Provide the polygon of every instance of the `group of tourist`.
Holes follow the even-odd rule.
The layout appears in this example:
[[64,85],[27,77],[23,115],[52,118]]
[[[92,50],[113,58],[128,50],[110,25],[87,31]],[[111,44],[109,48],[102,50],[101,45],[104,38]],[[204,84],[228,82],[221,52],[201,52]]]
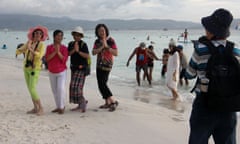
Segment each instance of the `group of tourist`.
[[[42,64],[42,58],[44,57],[48,67],[50,83],[56,106],[56,108],[52,110],[53,113],[64,114],[65,108],[65,99],[66,93],[65,91],[67,75],[67,63],[69,55],[70,57],[71,78],[69,86],[69,102],[78,105],[70,110],[73,111],[85,112],[87,107],[88,99],[87,101],[84,95],[83,90],[86,76],[89,74],[89,64],[90,56],[88,46],[82,39],[85,36],[82,27],[78,26],[71,32],[73,40],[69,42],[68,46],[65,46],[62,42],[64,36],[64,32],[58,29],[53,32],[53,43],[47,46],[46,51],[45,48],[44,42],[48,37],[48,29],[43,26],[35,26],[37,27],[30,28],[28,34],[28,41],[16,50],[16,55],[23,53],[25,54],[24,64],[23,66],[25,79],[34,107],[26,113],[30,114],[43,115],[43,107],[36,89]],[[118,56],[118,50],[115,42],[113,38],[109,36],[109,30],[105,24],[98,24],[95,29],[95,34],[97,38],[94,43],[92,54],[97,56],[96,73],[99,91],[106,102],[98,108],[107,109],[111,112],[115,110],[118,105],[118,101],[114,97],[107,83],[113,64],[113,56]]]
[[144,81],[146,76],[149,84],[150,86],[152,82],[152,74],[154,66],[154,60],[161,60],[162,62],[162,70],[161,74],[163,78],[166,78],[166,83],[167,87],[171,90],[173,98],[173,100],[178,100],[179,96],[177,92],[177,86],[179,82],[181,86],[182,84],[183,86],[183,78],[185,81],[186,85],[188,85],[188,81],[185,76],[185,73],[187,65],[187,59],[184,53],[183,52],[183,46],[181,45],[176,45],[176,43],[172,38],[169,43],[168,48],[165,48],[163,51],[162,59],[158,58],[153,49],[155,48],[151,45],[150,44],[147,48],[145,43],[141,42],[138,47],[136,47],[129,57],[126,66],[129,66],[129,64],[132,58],[136,55],[136,78],[138,86],[141,86],[140,77],[141,70],[143,70],[143,79]]

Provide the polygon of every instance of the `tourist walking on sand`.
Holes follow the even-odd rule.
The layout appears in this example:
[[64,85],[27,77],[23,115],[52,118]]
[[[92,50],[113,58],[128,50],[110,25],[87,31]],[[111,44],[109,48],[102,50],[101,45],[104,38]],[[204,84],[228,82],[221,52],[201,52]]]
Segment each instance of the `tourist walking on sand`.
[[[187,69],[186,74],[189,79],[195,78],[197,77],[198,79],[195,90],[196,94],[196,97],[193,103],[190,119],[190,129],[189,144],[209,144],[209,139],[211,136],[216,144],[236,144],[236,135],[237,117],[235,112],[225,112],[210,110],[207,106],[205,97],[201,94],[208,91],[208,84],[206,80],[207,78],[206,74],[207,66],[208,61],[211,55],[209,47],[200,40],[204,38],[215,46],[215,52],[224,50],[224,52],[227,51],[227,39],[230,35],[230,27],[233,17],[231,13],[227,10],[222,8],[214,11],[212,15],[202,18],[201,21],[202,24],[205,29],[206,35],[200,39],[195,45],[194,51],[190,60],[189,65]],[[240,52],[240,48],[233,48],[232,52],[235,57],[239,60]],[[221,48],[223,49],[216,49]]]
[[[150,81],[152,81],[152,74],[154,66],[154,60],[160,60],[156,55],[154,51],[154,49],[153,45],[149,45],[147,49],[148,52],[150,56],[147,56],[147,69],[149,76]],[[143,80],[145,80],[146,74],[145,72],[143,75]]]
[[173,98],[171,99],[176,100],[179,98],[179,95],[177,91],[177,87],[179,79],[179,72],[180,62],[179,53],[177,47],[176,48],[174,40],[171,40],[169,47],[170,47],[170,53],[167,65],[166,82],[167,87],[170,89],[173,97]]
[[115,111],[115,110],[118,105],[118,101],[116,101],[110,89],[107,84],[109,77],[109,75],[112,69],[113,63],[113,56],[117,56],[118,55],[118,51],[117,46],[113,38],[109,36],[109,30],[105,24],[98,24],[95,29],[95,34],[98,38],[95,40],[92,52],[93,55],[97,55],[96,72],[97,77],[98,87],[102,96],[106,103],[102,105],[98,108],[102,108],[105,109],[105,108],[109,109],[110,112]]
[[128,59],[126,66],[128,67],[130,62],[132,58],[136,55],[136,79],[139,87],[140,85],[140,76],[141,70],[142,68],[144,72],[144,75],[148,76],[147,77],[147,79],[149,83],[149,85],[151,85],[151,81],[149,77],[148,71],[147,70],[148,66],[147,59],[148,61],[147,57],[150,56],[151,58],[151,55],[149,55],[147,50],[146,48],[146,44],[143,42],[141,42],[138,47],[133,50],[135,51],[133,51]]
[[65,100],[66,94],[65,89],[67,74],[67,68],[66,64],[68,59],[68,51],[66,46],[62,44],[63,36],[64,34],[62,30],[55,30],[53,33],[53,44],[48,45],[47,48],[45,56],[46,61],[48,65],[49,75],[50,82],[51,86],[52,92],[53,93],[56,106],[57,107],[53,110],[51,111],[54,113],[63,114],[65,109]]
[[71,33],[73,38],[73,41],[69,42],[68,47],[68,48],[70,59],[71,77],[69,89],[69,93],[70,103],[77,104],[77,106],[76,107],[71,109],[71,111],[75,111],[84,112],[86,111],[88,101],[86,100],[84,96],[83,89],[84,88],[86,75],[85,75],[88,65],[88,60],[90,56],[87,44],[81,39],[84,37],[84,32],[82,27],[78,26],[76,27],[75,27]]
[[43,113],[43,109],[41,103],[40,98],[37,92],[36,87],[38,82],[39,76],[39,74],[41,70],[42,56],[44,55],[45,47],[44,43],[42,42],[45,41],[47,37],[48,39],[48,30],[46,27],[40,26],[35,26],[37,27],[30,28],[28,32],[28,41],[22,46],[16,50],[16,54],[18,55],[22,53],[25,53],[25,58],[23,64],[24,74],[27,87],[31,96],[34,107],[33,109],[27,112],[27,114],[33,114],[42,115]]

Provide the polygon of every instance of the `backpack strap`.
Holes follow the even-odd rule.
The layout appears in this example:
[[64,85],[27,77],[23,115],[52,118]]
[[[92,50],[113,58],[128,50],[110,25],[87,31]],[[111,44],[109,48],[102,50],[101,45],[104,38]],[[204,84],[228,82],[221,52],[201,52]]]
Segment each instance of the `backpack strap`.
[[226,50],[229,54],[233,54],[234,43],[230,41],[227,41],[226,46]]
[[[92,65],[91,64],[91,56],[89,54],[89,58],[87,60],[88,66]],[[85,43],[84,41],[81,41],[80,48],[84,48],[83,47]]]
[[80,48],[84,48],[83,47],[85,43],[84,41],[81,41]]

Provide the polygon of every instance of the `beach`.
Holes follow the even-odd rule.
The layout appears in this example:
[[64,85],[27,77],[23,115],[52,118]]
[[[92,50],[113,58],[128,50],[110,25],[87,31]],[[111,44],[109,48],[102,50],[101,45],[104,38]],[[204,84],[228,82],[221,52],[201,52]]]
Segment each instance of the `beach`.
[[[158,105],[132,99],[124,98],[117,95],[131,93],[127,88],[116,86],[110,82],[113,89],[115,90],[116,96],[120,104],[115,112],[110,112],[98,108],[103,102],[99,94],[96,84],[95,74],[93,73],[86,79],[85,88],[85,95],[89,102],[86,113],[75,112],[69,111],[74,105],[69,104],[67,94],[66,97],[66,109],[63,115],[50,113],[55,107],[53,96],[51,92],[47,71],[42,70],[37,89],[41,97],[42,104],[44,108],[44,115],[40,116],[26,114],[26,111],[32,108],[32,102],[26,87],[23,75],[22,66],[22,62],[18,60],[0,57],[0,62],[2,67],[0,71],[1,72],[0,81],[0,115],[1,119],[0,124],[0,143],[7,144],[74,144],[78,143],[91,144],[120,144],[124,143],[133,144],[158,144],[162,143],[173,144],[186,144],[188,140],[189,128],[188,120],[191,108],[190,104],[182,102],[173,103],[168,96],[159,96],[160,101]],[[139,89],[133,98],[138,96],[142,97],[148,95]],[[66,91],[69,83],[69,78],[67,79]]]
[[[66,109],[64,115],[54,114],[50,111],[55,108],[55,105],[46,71],[41,72],[37,89],[41,97],[41,99],[44,109],[44,116],[39,116],[26,114],[26,111],[32,108],[32,103],[24,81],[21,61],[7,58],[0,58],[1,67],[0,102],[0,115],[1,119],[0,124],[0,143],[9,144],[66,144],[64,143],[73,144],[79,143],[90,144],[120,144],[124,143],[139,144],[144,144],[149,143],[153,144],[166,143],[170,144],[181,143],[187,143],[189,130],[188,125],[188,112],[184,114],[175,110],[154,104],[149,104],[116,96],[120,104],[115,112],[110,112],[98,108],[103,102],[98,92],[98,89],[93,89],[94,85],[96,86],[96,80],[94,74],[86,78],[85,95],[89,102],[86,113],[74,112],[69,110],[74,106],[69,103],[66,95]],[[117,89],[127,94],[127,89],[125,90],[120,88]],[[66,90],[68,86],[66,85]]]
[[[68,88],[70,80],[70,71],[68,67],[67,74],[68,74],[66,86],[65,113],[62,115],[50,113],[55,107],[53,95],[51,91],[47,70],[42,70],[39,79],[37,90],[40,96],[44,111],[44,116],[39,116],[26,114],[27,111],[33,108],[32,102],[26,86],[22,66],[22,55],[17,58],[15,56],[16,45],[25,40],[26,32],[11,32],[7,33],[8,39],[5,40],[8,48],[0,51],[0,62],[1,66],[0,73],[0,119],[0,144],[75,144],[79,143],[88,144],[121,144],[125,143],[130,144],[184,144],[188,143],[189,129],[189,118],[191,110],[191,106],[194,96],[189,92],[194,85],[194,81],[190,81],[189,87],[179,87],[179,93],[183,98],[182,102],[174,102],[171,100],[171,94],[169,90],[165,85],[165,80],[160,76],[161,62],[157,60],[155,63],[153,77],[152,86],[148,85],[147,81],[142,81],[141,86],[138,88],[135,77],[135,60],[132,60],[130,66],[126,68],[126,61],[132,51],[141,41],[145,41],[147,32],[143,31],[117,31],[112,33],[118,45],[120,54],[115,59],[114,67],[109,79],[109,85],[114,95],[120,103],[115,112],[110,111],[97,108],[104,103],[100,95],[98,88],[96,79],[95,66],[96,57],[92,56],[92,67],[91,75],[86,78],[84,90],[84,95],[88,101],[87,113],[73,112],[69,110],[76,105],[69,104],[68,93]],[[180,31],[167,31],[159,36],[158,31],[150,31],[151,40],[155,41],[155,50],[160,57],[162,50],[168,43],[170,37],[177,37]],[[85,40],[89,46],[89,50],[91,50],[95,35],[91,32]],[[185,51],[190,57],[192,49],[192,44],[184,44]],[[71,39],[70,32],[66,32],[65,46]],[[237,131],[238,142],[240,137],[239,132],[240,128],[238,124]],[[194,38],[200,35],[200,31],[195,31]],[[239,38],[238,32],[233,38],[234,40]],[[52,42],[47,41],[46,45]],[[16,35],[20,39],[15,39]]]

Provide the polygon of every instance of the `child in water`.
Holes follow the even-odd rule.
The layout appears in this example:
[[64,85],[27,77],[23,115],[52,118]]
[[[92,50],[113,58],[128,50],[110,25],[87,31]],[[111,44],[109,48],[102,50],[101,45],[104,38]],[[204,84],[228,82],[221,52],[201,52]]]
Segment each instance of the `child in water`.
[[167,64],[169,55],[169,51],[166,47],[163,51],[162,60],[162,65],[163,63],[162,67],[161,76],[164,77],[165,77],[165,74],[167,70]]

